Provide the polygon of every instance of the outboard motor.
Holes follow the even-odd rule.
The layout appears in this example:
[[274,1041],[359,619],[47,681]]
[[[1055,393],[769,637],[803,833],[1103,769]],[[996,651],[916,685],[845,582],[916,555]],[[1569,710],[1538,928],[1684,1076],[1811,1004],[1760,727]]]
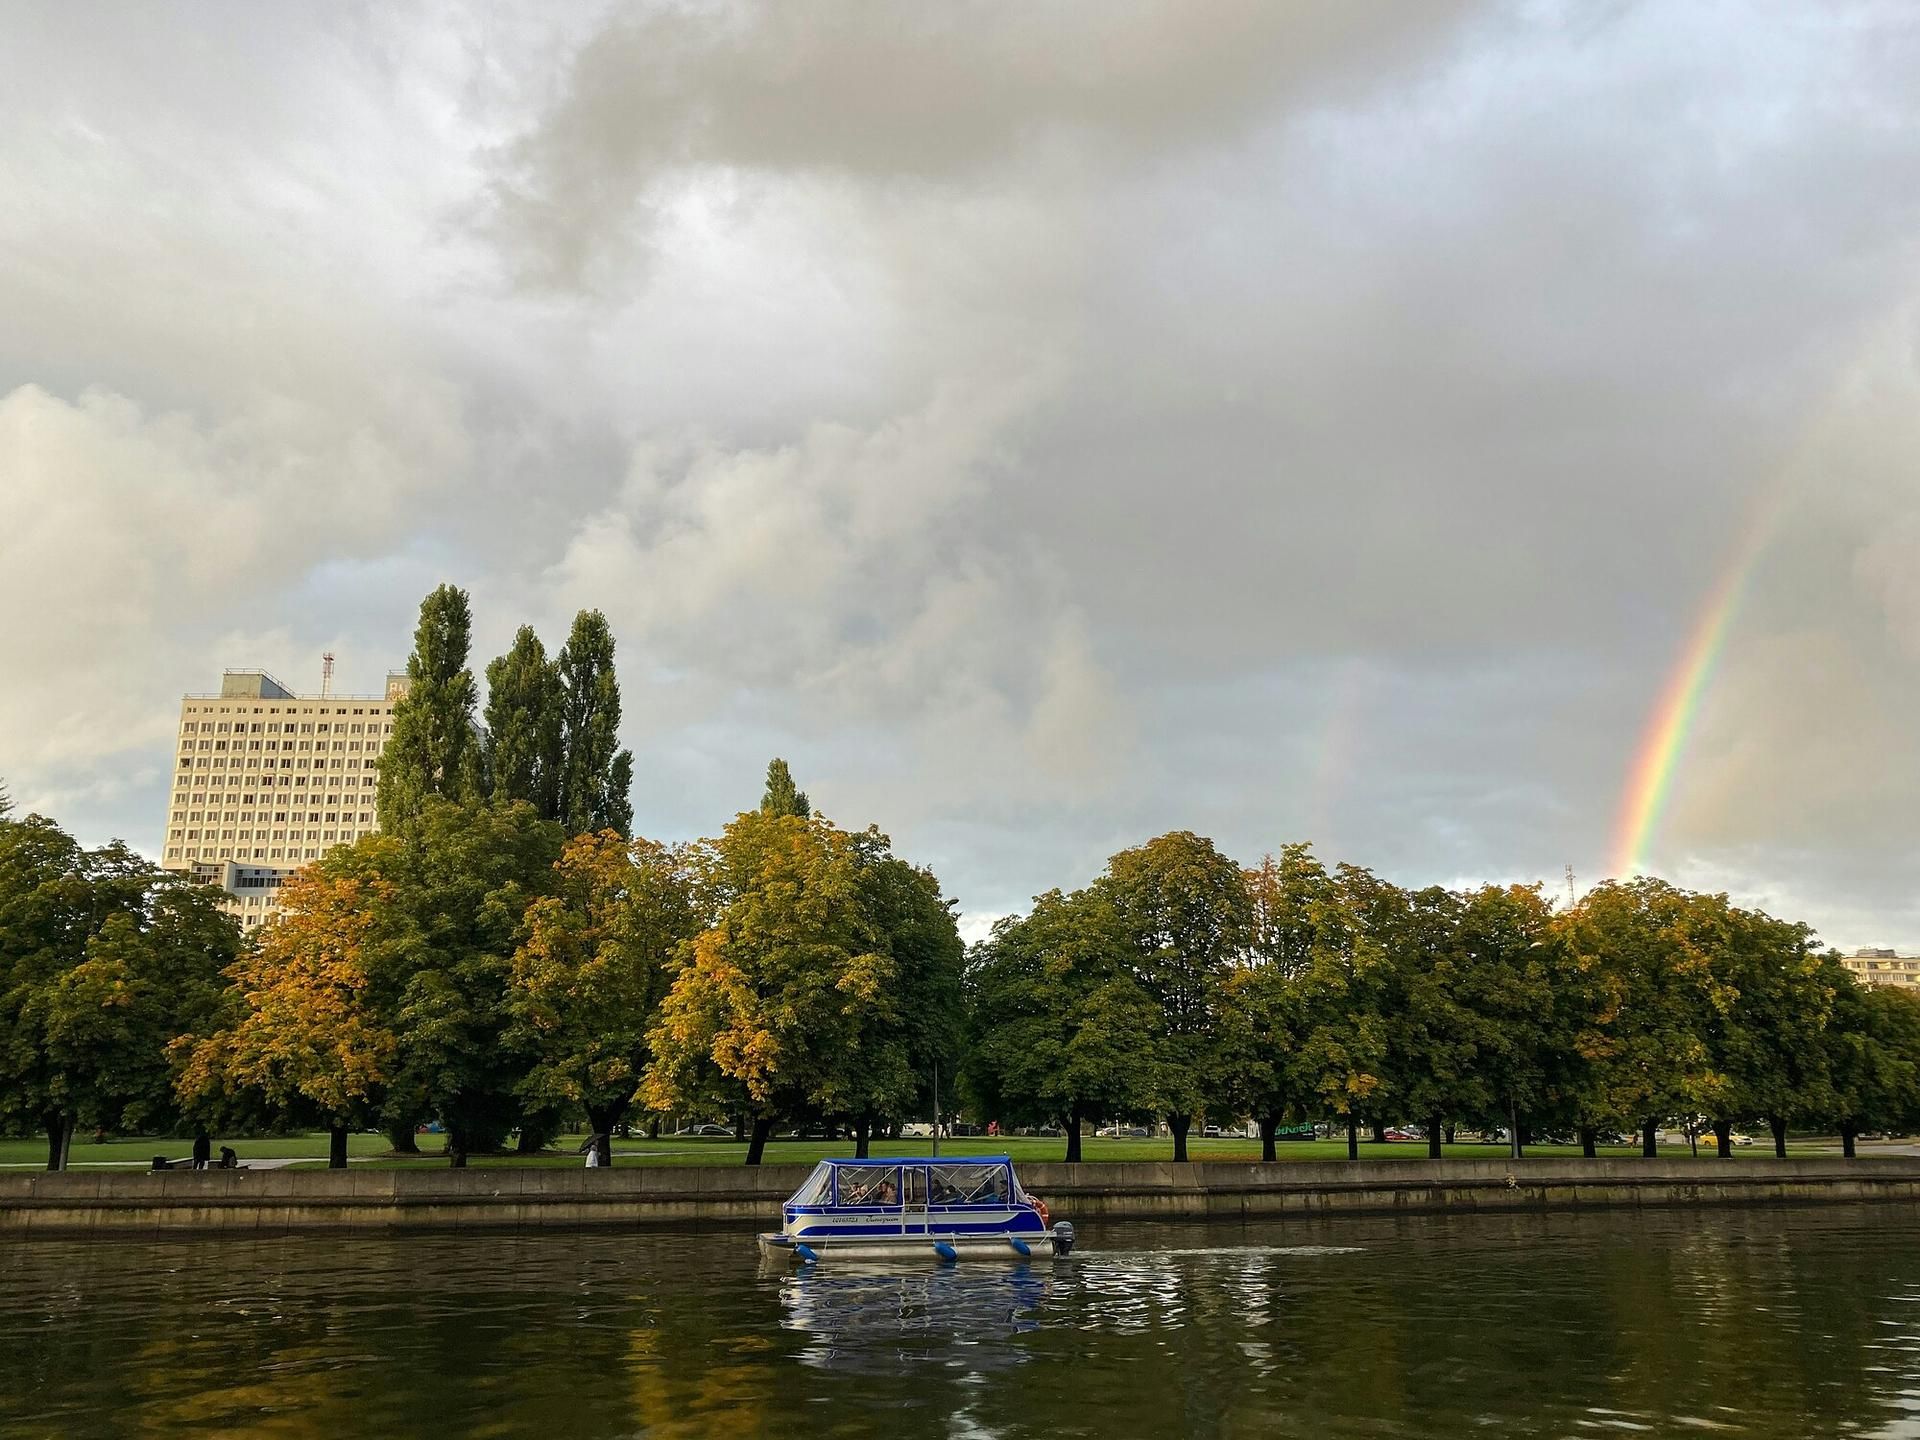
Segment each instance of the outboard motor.
[[1070,1255],[1075,1244],[1075,1232],[1071,1223],[1063,1220],[1054,1224],[1052,1228],[1055,1256],[1062,1257]]

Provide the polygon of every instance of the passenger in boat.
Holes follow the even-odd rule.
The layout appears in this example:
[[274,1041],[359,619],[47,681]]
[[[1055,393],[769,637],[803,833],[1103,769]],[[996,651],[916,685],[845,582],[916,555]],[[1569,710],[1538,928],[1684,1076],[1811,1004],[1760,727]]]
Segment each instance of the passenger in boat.
[[883,1206],[891,1206],[898,1203],[898,1193],[895,1183],[890,1179],[884,1179],[880,1185],[877,1203]]

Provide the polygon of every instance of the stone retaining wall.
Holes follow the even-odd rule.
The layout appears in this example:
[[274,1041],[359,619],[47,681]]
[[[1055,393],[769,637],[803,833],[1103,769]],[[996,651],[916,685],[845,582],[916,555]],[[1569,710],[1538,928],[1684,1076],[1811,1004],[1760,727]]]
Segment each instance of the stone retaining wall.
[[[636,1163],[600,1170],[521,1167],[394,1169],[33,1173],[0,1176],[0,1233],[15,1239],[42,1234],[489,1227],[632,1226],[683,1223],[767,1225],[810,1166],[666,1167]],[[1056,1219],[1185,1218],[1824,1202],[1920,1201],[1920,1158],[1802,1160],[1559,1159],[1373,1162],[1022,1164],[1022,1183],[1048,1202]]]

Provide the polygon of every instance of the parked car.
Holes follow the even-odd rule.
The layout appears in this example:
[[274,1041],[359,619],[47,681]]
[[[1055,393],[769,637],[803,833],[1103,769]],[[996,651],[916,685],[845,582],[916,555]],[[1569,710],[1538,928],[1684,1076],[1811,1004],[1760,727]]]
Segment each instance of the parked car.
[[732,1138],[735,1133],[729,1128],[718,1124],[706,1123],[689,1127],[673,1132],[675,1138],[721,1137]]
[[1424,1136],[1413,1131],[1395,1128],[1383,1131],[1384,1139],[1389,1142],[1410,1141],[1422,1140]]

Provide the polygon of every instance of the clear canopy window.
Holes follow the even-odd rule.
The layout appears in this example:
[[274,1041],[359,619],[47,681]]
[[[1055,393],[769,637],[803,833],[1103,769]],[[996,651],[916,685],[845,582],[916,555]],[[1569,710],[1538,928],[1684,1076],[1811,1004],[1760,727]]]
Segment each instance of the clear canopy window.
[[845,1206],[898,1205],[900,1201],[900,1167],[875,1165],[843,1166],[836,1167],[838,1190],[838,1204]]
[[1008,1172],[1004,1166],[958,1164],[928,1167],[930,1204],[1005,1204],[1008,1200]]
[[832,1167],[823,1162],[817,1165],[800,1187],[789,1199],[788,1204],[801,1206],[830,1204],[832,1181]]

